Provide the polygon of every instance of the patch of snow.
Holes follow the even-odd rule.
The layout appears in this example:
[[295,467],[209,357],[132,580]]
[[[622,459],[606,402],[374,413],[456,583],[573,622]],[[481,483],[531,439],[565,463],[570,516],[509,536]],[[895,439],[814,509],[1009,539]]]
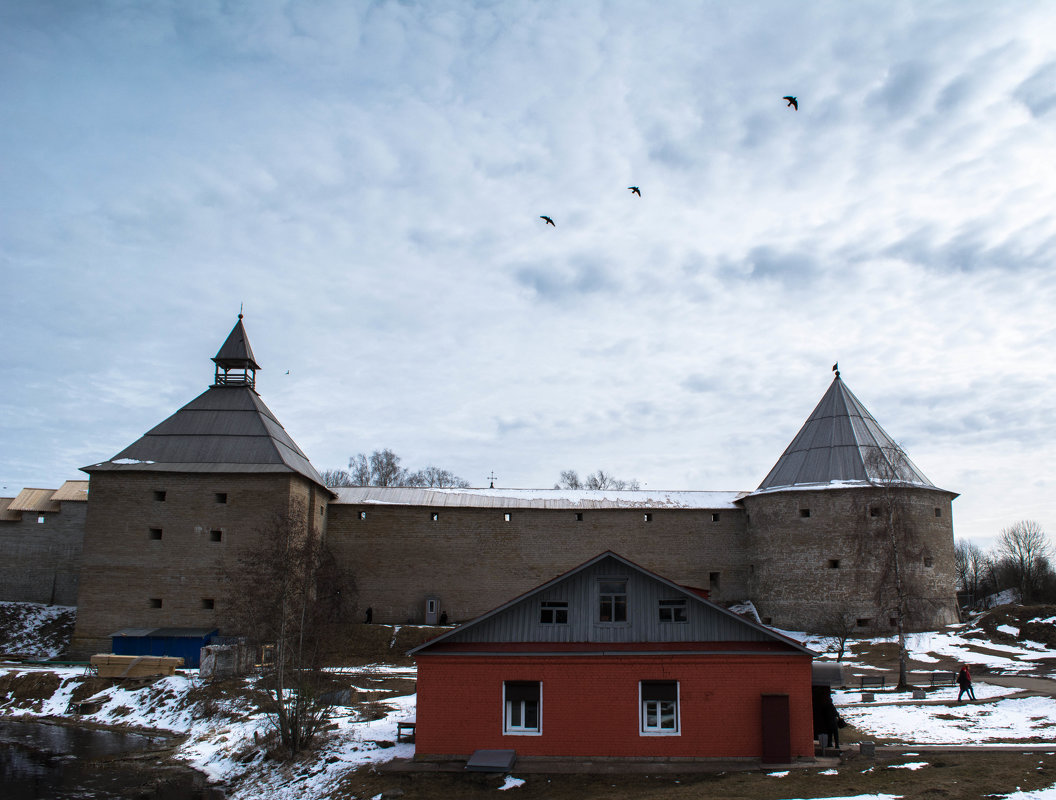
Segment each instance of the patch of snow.
[[839,775],[838,770],[834,769],[828,769],[818,773],[819,775],[828,776]]
[[777,777],[782,778],[788,776],[790,773],[790,771],[786,770],[784,771],[777,771],[766,774],[771,777]]
[[900,769],[917,770],[930,765],[928,762],[906,762],[908,763],[893,765],[888,765],[888,769]]
[[1043,789],[1024,792],[1020,791],[1011,794],[1003,795],[991,795],[996,800],[1056,800],[1056,785],[1052,785],[1054,786]]
[[155,461],[149,460],[140,460],[128,458],[124,458],[120,459],[113,459],[110,463],[121,465],[150,464],[156,463]]
[[1000,632],[1009,634],[1013,636],[1018,637],[1020,632],[1020,628],[1011,626],[1006,624],[1003,624],[996,627],[996,630]]
[[759,624],[762,624],[761,619],[754,604],[750,601],[745,601],[731,606],[727,609],[736,614],[749,617]]
[[525,780],[516,778],[511,775],[507,775],[502,786],[498,787],[499,791],[504,791],[513,788],[519,787],[525,784]]

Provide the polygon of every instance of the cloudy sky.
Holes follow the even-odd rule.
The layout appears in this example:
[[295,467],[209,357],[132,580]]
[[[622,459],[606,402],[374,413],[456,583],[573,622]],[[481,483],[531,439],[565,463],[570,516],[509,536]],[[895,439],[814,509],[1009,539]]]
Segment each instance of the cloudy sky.
[[212,357],[244,308],[262,396],[317,468],[344,467],[350,455],[390,446],[409,467],[444,466],[479,486],[551,487],[562,469],[605,470],[653,488],[747,490],[757,487],[827,388],[837,359],[845,382],[936,485],[962,493],[954,506],[957,535],[982,541],[1018,519],[1034,518],[1056,534],[1056,44],[1056,5],[1031,2],[373,2],[73,2],[10,0],[0,5],[0,358],[0,495],[82,476],[77,467],[109,458],[212,383]]

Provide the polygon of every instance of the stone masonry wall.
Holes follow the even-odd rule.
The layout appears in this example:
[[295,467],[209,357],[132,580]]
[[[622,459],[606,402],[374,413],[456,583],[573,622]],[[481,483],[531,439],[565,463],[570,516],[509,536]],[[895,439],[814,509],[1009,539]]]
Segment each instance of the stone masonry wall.
[[94,472],[91,479],[76,627],[70,654],[77,656],[110,651],[110,634],[125,627],[219,627],[221,634],[232,633],[224,614],[223,583],[224,569],[236,567],[239,558],[260,544],[262,533],[278,514],[286,514],[298,498],[307,503],[305,511],[325,520],[325,498],[303,477],[286,473],[251,475],[129,472]]
[[23,512],[21,521],[0,521],[0,600],[76,606],[87,503],[82,501],[64,501],[59,512]]
[[[883,490],[867,488],[848,488],[819,491],[788,491],[749,496],[743,500],[749,519],[749,535],[753,556],[751,571],[751,593],[763,621],[785,629],[822,631],[836,614],[848,616],[862,633],[891,632],[890,615],[877,596],[877,587],[889,559],[884,544]],[[957,621],[951,493],[939,490],[913,489],[906,493],[906,508],[914,535],[905,560],[907,578],[915,586],[913,594],[925,602],[918,618],[910,621],[913,628],[929,628]]]
[[327,540],[339,560],[354,576],[355,612],[361,620],[363,611],[371,606],[375,623],[423,623],[426,597],[437,597],[450,622],[465,621],[487,611],[609,549],[675,582],[710,590],[713,601],[743,600],[747,592],[747,570],[745,514],[740,510],[661,509],[573,510],[478,508],[330,504]]

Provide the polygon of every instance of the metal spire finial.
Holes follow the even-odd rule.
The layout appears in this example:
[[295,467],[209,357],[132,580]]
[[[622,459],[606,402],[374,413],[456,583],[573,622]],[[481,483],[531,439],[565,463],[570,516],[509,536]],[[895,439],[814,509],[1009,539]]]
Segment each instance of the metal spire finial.
[[838,361],[833,365],[832,370],[835,374],[835,378],[839,379],[840,375],[840,374],[838,366]]
[[497,476],[495,476],[493,470],[492,470],[488,477],[490,482],[490,484],[489,488],[493,489],[495,488],[494,483],[495,480]]

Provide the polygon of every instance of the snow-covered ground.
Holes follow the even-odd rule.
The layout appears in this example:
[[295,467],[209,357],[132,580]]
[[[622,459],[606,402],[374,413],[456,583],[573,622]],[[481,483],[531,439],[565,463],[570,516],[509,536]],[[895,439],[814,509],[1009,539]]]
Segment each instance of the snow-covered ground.
[[[102,724],[161,729],[187,735],[176,756],[223,785],[232,800],[256,798],[321,798],[345,775],[358,767],[414,755],[414,744],[396,742],[396,722],[415,716],[415,695],[389,697],[381,701],[385,716],[373,721],[360,718],[353,708],[336,707],[332,720],[334,724],[314,756],[289,765],[265,759],[258,741],[270,732],[270,722],[244,699],[217,698],[204,702],[196,671],[191,670],[138,688],[108,686],[92,698],[94,712],[81,717]],[[861,691],[843,690],[834,694],[842,716],[868,737],[907,744],[1005,744],[1051,742],[1056,751],[1056,698],[1024,695],[1018,690],[987,683],[985,675],[975,677],[976,703],[957,704],[957,686],[928,690],[925,701],[913,700],[911,693],[875,692],[873,702],[863,703]],[[1022,641],[1012,645],[978,640],[976,627],[968,625],[910,637],[911,658],[924,665],[946,658],[986,664],[1003,673],[1037,672],[1037,659],[1056,655],[1041,643]],[[43,702],[17,704],[8,697],[0,696],[0,715],[65,716],[74,689],[84,678],[82,668],[15,665],[0,668],[0,677],[46,672],[55,673],[60,687]],[[344,670],[353,686],[371,691],[370,680],[379,677],[415,678],[414,667],[379,665]],[[889,638],[858,642],[844,661],[860,670],[866,668],[869,648],[891,643]],[[1056,800],[1056,786],[1042,791],[1005,795],[1005,800]],[[821,652],[827,642],[802,633],[784,632]],[[514,775],[496,788],[516,794],[523,781]],[[896,800],[897,795],[860,795],[846,800]],[[1003,635],[1017,636],[1018,626],[1002,625],[997,628]],[[902,769],[925,768],[927,759],[898,765]]]

